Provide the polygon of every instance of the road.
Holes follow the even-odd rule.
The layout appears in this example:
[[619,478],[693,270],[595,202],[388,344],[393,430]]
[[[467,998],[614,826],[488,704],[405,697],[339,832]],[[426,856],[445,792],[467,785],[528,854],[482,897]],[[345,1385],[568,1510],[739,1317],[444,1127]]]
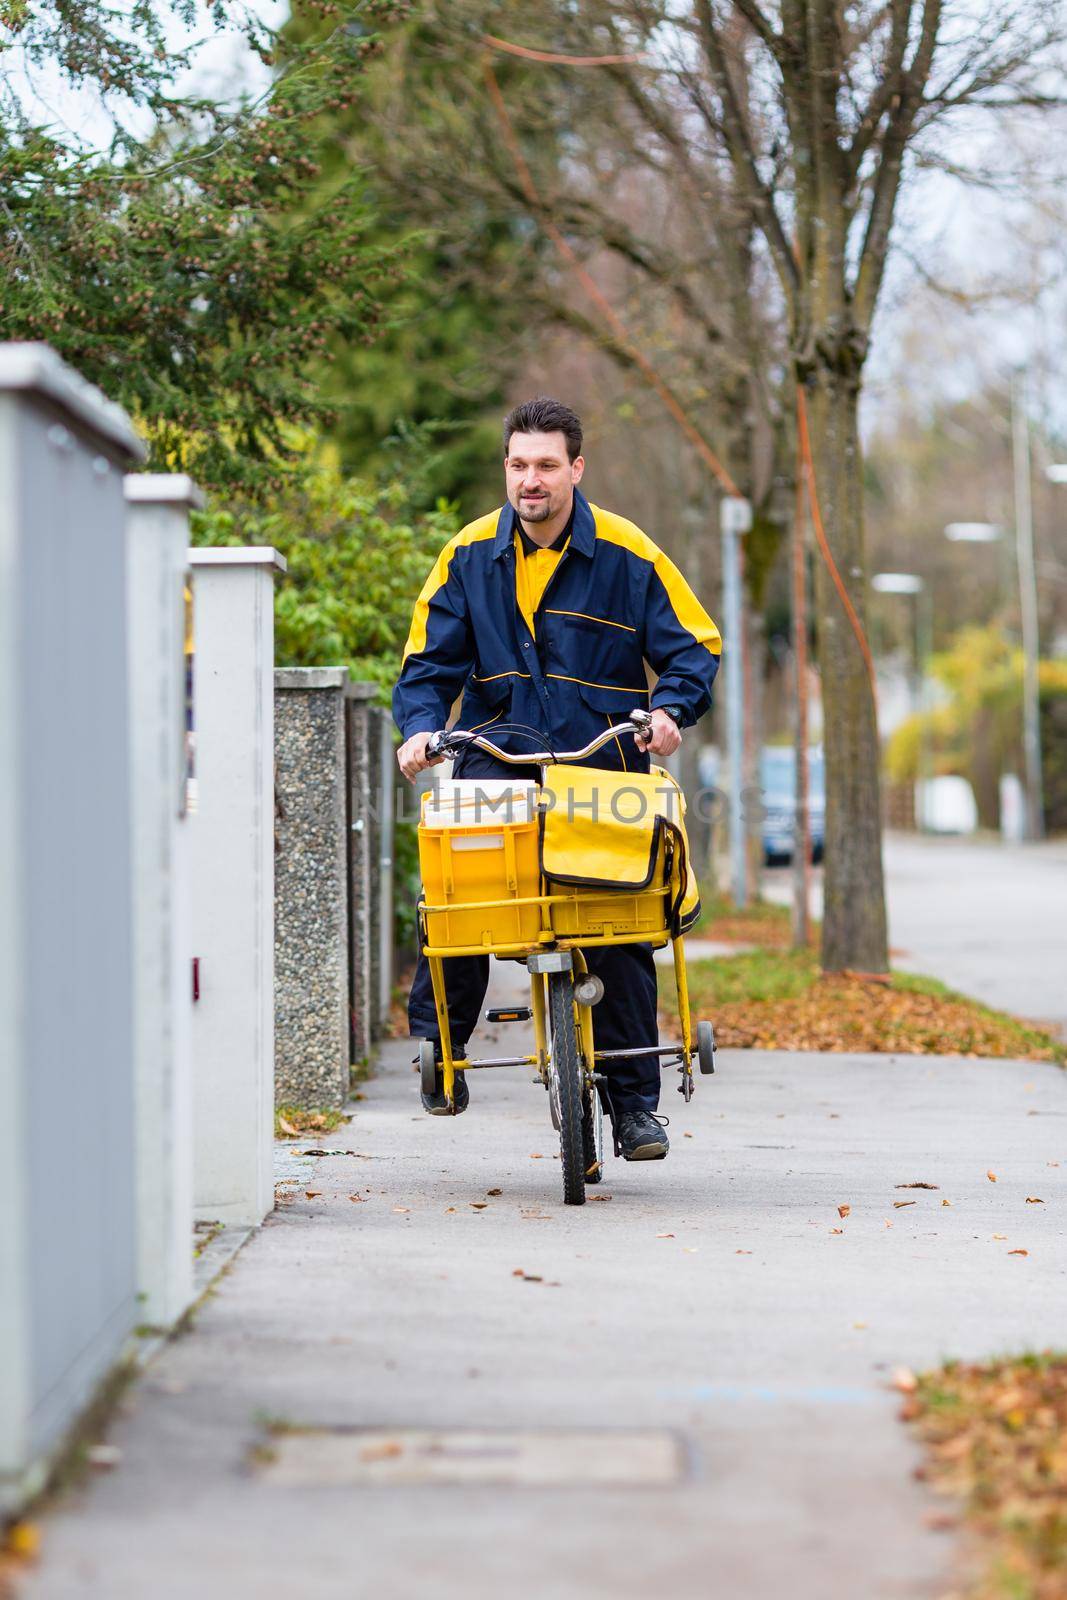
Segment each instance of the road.
[[[956,1541],[932,1525],[933,1501],[913,1476],[919,1454],[899,1418],[891,1370],[1060,1341],[1067,1255],[1067,1082],[1047,1064],[727,1052],[688,1108],[668,1089],[672,1153],[666,1164],[611,1164],[599,1201],[563,1209],[544,1092],[519,1071],[472,1074],[472,1109],[456,1121],[421,1116],[408,1045],[393,1044],[350,1125],[325,1141],[280,1150],[280,1208],[238,1256],[185,1335],[166,1347],[128,1397],[111,1434],[122,1460],[46,1518],[43,1562],[25,1586],[25,1600],[363,1600],[460,1600],[626,1600],[658,1593],[682,1600],[933,1600],[946,1592]],[[506,999],[517,970],[497,968],[495,1000]],[[404,1430],[443,1430],[429,1450]]]
[[[933,976],[992,1005],[1026,1018],[1052,1024],[1067,1036],[1067,841],[1059,840],[1036,845],[1003,845],[996,841],[892,834],[886,836],[884,850],[889,928],[894,965]],[[768,871],[765,894],[779,903],[790,903],[791,868]],[[820,887],[816,873],[815,912],[821,913]]]

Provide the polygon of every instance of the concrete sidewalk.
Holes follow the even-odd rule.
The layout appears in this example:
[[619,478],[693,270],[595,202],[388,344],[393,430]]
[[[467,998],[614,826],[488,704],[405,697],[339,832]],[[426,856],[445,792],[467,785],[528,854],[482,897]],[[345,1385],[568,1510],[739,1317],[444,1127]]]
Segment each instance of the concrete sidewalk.
[[[933,1059],[727,1052],[688,1109],[665,1083],[673,1153],[666,1164],[611,1164],[599,1201],[565,1211],[544,1092],[520,1071],[471,1074],[472,1109],[456,1121],[421,1116],[408,1045],[396,1043],[340,1134],[280,1149],[281,1206],[235,1260],[188,1335],[168,1345],[129,1397],[111,1433],[122,1461],[46,1518],[43,1562],[24,1587],[28,1600],[245,1600],[533,1596],[540,1600],[662,1595],[760,1600],[931,1600],[945,1591],[955,1540],[927,1525],[931,1502],[911,1475],[918,1459],[890,1387],[891,1369],[1063,1340],[1067,1082],[1051,1065]],[[492,1429],[488,1443],[442,1440],[426,1459],[436,1471],[507,1472],[522,1444],[498,1431],[584,1430],[578,1463],[624,1480],[609,1486],[390,1482],[411,1453],[399,1429]],[[267,1416],[287,1427],[387,1429],[383,1438],[269,1434]],[[563,1471],[569,1436],[549,1440]],[[518,974],[497,969],[498,998]]]

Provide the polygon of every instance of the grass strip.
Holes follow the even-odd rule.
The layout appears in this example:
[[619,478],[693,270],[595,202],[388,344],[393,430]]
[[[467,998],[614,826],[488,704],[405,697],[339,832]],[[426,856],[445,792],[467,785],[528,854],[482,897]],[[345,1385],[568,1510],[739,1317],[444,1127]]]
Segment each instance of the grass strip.
[[[1067,1047],[1045,1032],[959,994],[932,978],[896,972],[887,985],[841,974],[821,974],[814,952],[765,947],[736,956],[688,962],[688,976],[693,1019],[708,1018],[715,1024],[717,1042],[721,1047],[842,1052],[952,1055],[1065,1062]],[[672,984],[664,982],[661,1003],[665,1027],[677,1031],[676,999]]]
[[928,1452],[921,1475],[939,1492],[961,1501],[965,1522],[976,1538],[975,1556],[965,1592],[969,1600],[1062,1600],[1067,1593],[1067,1353],[1046,1352],[974,1365],[952,1363],[920,1377],[914,1392],[904,1402],[903,1417],[914,1425]]

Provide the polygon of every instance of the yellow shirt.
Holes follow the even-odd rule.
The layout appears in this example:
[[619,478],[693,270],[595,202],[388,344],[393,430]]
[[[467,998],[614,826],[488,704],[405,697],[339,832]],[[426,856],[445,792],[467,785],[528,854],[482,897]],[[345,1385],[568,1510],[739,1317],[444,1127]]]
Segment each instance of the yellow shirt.
[[535,616],[545,591],[569,542],[569,538],[558,548],[536,548],[527,553],[524,547],[520,532],[517,527],[514,535],[516,596],[518,608],[529,629],[531,636],[535,636]]

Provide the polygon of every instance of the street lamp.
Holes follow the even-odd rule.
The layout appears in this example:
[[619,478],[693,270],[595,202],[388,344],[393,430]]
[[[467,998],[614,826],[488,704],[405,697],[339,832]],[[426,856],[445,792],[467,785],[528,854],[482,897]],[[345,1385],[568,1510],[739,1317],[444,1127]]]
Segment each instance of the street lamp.
[[946,525],[944,532],[947,539],[956,542],[983,543],[996,543],[1003,537],[1003,529],[997,524],[982,522],[954,522]]
[[878,593],[913,597],[915,601],[912,700],[914,713],[920,717],[919,733],[918,791],[919,801],[917,822],[921,830],[925,830],[927,807],[927,791],[929,779],[929,732],[925,716],[925,666],[932,649],[932,595],[922,576],[912,573],[885,572],[872,575],[871,586]]

